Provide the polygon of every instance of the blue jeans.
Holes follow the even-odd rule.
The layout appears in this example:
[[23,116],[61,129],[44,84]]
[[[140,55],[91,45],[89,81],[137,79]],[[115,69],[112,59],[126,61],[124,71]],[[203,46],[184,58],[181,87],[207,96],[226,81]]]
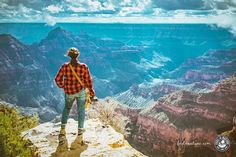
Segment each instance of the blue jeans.
[[86,98],[84,90],[82,90],[78,93],[74,94],[66,94],[65,92],[65,106],[62,113],[61,124],[65,126],[67,122],[70,111],[75,100],[77,101],[77,105],[78,121],[78,129],[82,128],[84,127],[85,113],[85,102]]

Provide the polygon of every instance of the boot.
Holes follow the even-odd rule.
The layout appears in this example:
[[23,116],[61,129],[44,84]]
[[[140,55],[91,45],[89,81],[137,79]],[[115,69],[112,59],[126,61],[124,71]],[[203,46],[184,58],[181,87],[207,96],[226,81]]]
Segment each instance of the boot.
[[78,128],[78,136],[83,134],[85,131],[85,129],[83,128]]
[[61,128],[59,135],[59,136],[63,136],[64,135],[65,137],[66,133],[65,128]]
[[66,135],[65,128],[61,128],[58,138],[59,142],[56,152],[58,152],[67,151],[68,149],[68,142],[66,138]]
[[73,150],[74,150],[83,146],[84,147],[86,147],[88,145],[84,143],[86,142],[83,141],[83,133],[86,131],[82,128],[81,128],[79,129],[78,130],[78,135],[73,143],[71,143],[71,145],[70,149]]

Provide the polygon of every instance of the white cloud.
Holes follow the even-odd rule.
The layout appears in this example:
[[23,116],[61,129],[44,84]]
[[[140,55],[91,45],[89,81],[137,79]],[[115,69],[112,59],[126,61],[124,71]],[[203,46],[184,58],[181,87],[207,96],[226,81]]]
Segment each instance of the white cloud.
[[122,6],[119,13],[118,12],[118,16],[127,16],[135,14],[140,14],[140,15],[147,10],[151,8],[150,7],[152,2],[151,0],[135,0],[131,2],[130,0],[122,0],[124,1],[119,4]]
[[120,6],[125,7],[123,6],[129,7],[127,6],[132,6],[132,1],[130,0],[124,0],[120,2]]
[[64,11],[62,7],[60,6],[52,5],[50,5],[48,6],[44,9],[52,13],[58,13]]
[[47,14],[44,18],[46,23],[46,25],[50,26],[54,26],[56,23],[56,18],[52,16],[48,15]]
[[16,5],[18,6],[13,6],[9,5],[6,3],[0,2],[0,14],[1,22],[34,22],[40,20],[42,20],[41,15],[41,11],[36,10],[27,7],[22,4]]
[[[227,29],[236,35],[236,0],[204,0],[203,4],[199,2],[202,10],[198,10],[193,7],[194,0],[189,1],[189,6],[178,8],[185,8],[172,10],[164,9],[166,5],[171,4],[181,5],[186,3],[179,0],[129,0],[119,0],[121,1],[113,0],[73,0],[59,1],[56,3],[48,2],[44,5],[43,0],[35,0],[35,3],[27,2],[27,0],[21,3],[13,2],[11,4],[9,0],[2,0],[0,3],[0,22],[45,22],[49,25],[54,25],[58,22],[92,22],[109,23],[113,22],[132,23],[194,23],[215,24],[219,27]],[[45,5],[48,7],[43,8]],[[158,6],[155,2],[158,2]]]
[[[82,13],[93,14],[93,13],[100,14],[104,14],[104,11],[115,11],[115,7],[116,8],[114,1],[113,3],[113,0],[109,0],[102,2],[101,2],[98,0],[82,0],[78,1],[74,0],[67,0],[67,3],[65,5],[65,9],[66,7],[68,11],[71,11],[77,13]],[[93,15],[97,16],[95,14]]]
[[88,6],[89,6],[90,11],[98,11],[102,10],[102,7],[100,2],[98,1],[86,0],[88,1],[86,1]]
[[115,11],[115,6],[112,2],[111,0],[109,1],[107,1],[103,3],[104,9],[104,10],[108,10]]
[[33,10],[30,8],[28,8],[21,4],[20,3],[18,9],[19,7],[18,11],[21,13],[28,14]]
[[68,3],[65,5],[69,8],[68,9],[74,12],[97,12],[101,10],[102,10],[103,7],[102,6],[100,2],[101,1],[95,0],[79,0],[81,1],[73,0],[67,0]]
[[183,12],[176,12],[176,14],[172,17],[175,19],[183,19],[187,18],[185,13]]
[[79,7],[69,6],[69,8],[68,9],[74,12],[85,12],[88,11],[84,8],[83,7]]
[[136,14],[142,11],[142,8],[136,7],[125,7],[121,9],[118,15],[119,16],[127,16],[131,14]]
[[123,17],[119,16],[119,17],[109,15],[105,16],[105,15],[103,16],[96,16],[84,17],[80,16],[66,17],[55,18],[55,20],[58,22],[79,22],[98,23],[114,23],[118,22],[125,23],[207,23],[212,24],[212,22],[207,20],[209,19],[205,17],[196,17],[194,18],[192,17],[178,18],[177,17],[173,18],[173,16],[167,17],[153,17],[141,16]]
[[233,34],[236,36],[236,14],[230,15],[220,14],[222,15],[219,15],[212,17],[213,21],[215,21],[215,22],[219,28],[220,27],[227,29]]

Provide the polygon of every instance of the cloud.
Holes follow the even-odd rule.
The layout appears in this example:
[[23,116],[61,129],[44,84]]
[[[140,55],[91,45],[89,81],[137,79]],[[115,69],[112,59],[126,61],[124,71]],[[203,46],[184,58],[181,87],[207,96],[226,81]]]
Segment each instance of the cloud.
[[141,14],[145,14],[150,11],[153,12],[152,9],[152,1],[150,0],[134,0],[132,1],[128,0],[124,0],[122,4],[121,2],[120,6],[123,6],[120,9],[120,10],[117,15],[120,16],[127,16]]
[[218,15],[212,17],[212,18],[215,22],[218,27],[221,27],[227,29],[233,34],[236,36],[236,14],[229,14],[231,15],[224,14],[220,14]]
[[100,22],[109,23],[113,22],[136,23],[198,23],[215,24],[219,27],[227,29],[232,33],[236,34],[236,0],[119,0],[121,1],[113,0],[38,0],[2,0],[0,3],[0,22],[44,22],[51,26],[58,22]]
[[52,5],[50,5],[48,6],[44,9],[52,13],[58,13],[64,11],[62,7],[60,6]]
[[84,9],[86,8],[80,7],[69,6],[69,10],[70,10],[76,13],[79,12],[86,12],[88,10]]
[[44,18],[46,23],[46,25],[50,26],[54,26],[56,23],[56,18],[52,16],[48,15],[47,14]]
[[36,10],[27,7],[22,4],[18,4],[17,6],[11,6],[6,3],[0,2],[0,21],[5,22],[21,22],[23,19],[25,22],[41,20],[41,11]]
[[105,12],[111,11],[115,11],[115,7],[111,0],[106,1],[102,2],[98,0],[80,0],[79,2],[76,0],[66,0],[67,4],[65,4],[65,7],[69,9],[67,10],[70,11],[78,13],[96,14],[103,14]]
[[226,10],[231,7],[236,7],[236,1],[234,0],[153,0],[153,3],[156,8],[159,8],[167,10],[176,10],[180,9],[189,10],[210,10],[215,9]]
[[236,6],[236,1],[234,0],[205,0],[204,3],[205,8],[209,9],[213,9],[226,10],[233,7],[235,8]]
[[199,9],[203,8],[204,4],[204,0],[153,0],[154,6],[157,8],[166,9],[164,10],[169,10],[186,9]]

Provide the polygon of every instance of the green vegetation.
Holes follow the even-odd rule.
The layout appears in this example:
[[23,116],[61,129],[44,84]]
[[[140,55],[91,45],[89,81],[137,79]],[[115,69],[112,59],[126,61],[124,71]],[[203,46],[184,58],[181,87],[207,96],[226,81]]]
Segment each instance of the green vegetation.
[[38,116],[30,117],[26,115],[22,115],[14,108],[9,107],[5,104],[4,103],[0,103],[0,153],[2,157],[30,157],[35,156],[33,150],[28,147],[27,146],[28,142],[24,140],[21,136],[21,132],[31,128],[37,125],[38,123]]

